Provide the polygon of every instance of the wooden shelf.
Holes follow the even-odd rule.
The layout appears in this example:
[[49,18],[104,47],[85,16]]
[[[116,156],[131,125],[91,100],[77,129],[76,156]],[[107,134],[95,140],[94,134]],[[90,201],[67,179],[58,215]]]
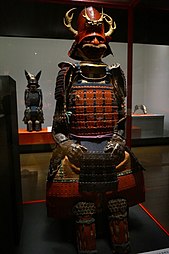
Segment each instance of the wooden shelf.
[[42,130],[40,131],[36,131],[28,132],[28,131],[23,129],[19,129],[19,145],[36,145],[49,144],[53,144],[55,143],[52,136],[52,133],[47,130],[47,128],[42,128]]

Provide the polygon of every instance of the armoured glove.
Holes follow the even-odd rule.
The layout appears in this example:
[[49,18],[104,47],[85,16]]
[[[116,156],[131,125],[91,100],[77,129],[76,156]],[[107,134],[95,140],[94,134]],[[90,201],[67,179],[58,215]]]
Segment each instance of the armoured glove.
[[60,144],[60,146],[65,156],[66,155],[68,157],[70,162],[76,166],[79,167],[80,163],[80,158],[82,157],[83,153],[87,151],[87,147],[86,149],[85,147],[78,144],[76,144],[72,141],[70,140],[68,140]]
[[54,137],[55,140],[57,144],[57,149],[56,147],[57,154],[61,155],[60,156],[60,159],[62,159],[66,156],[68,157],[70,162],[76,166],[79,167],[80,163],[80,158],[82,157],[83,153],[87,151],[87,147],[86,149],[85,147],[75,143],[71,140],[67,138],[66,137],[65,135],[61,134],[56,134]]
[[114,165],[116,166],[121,162],[124,160],[125,156],[125,147],[126,143],[123,137],[116,133],[114,133],[111,140],[109,141],[104,149],[104,152],[107,153],[111,153],[112,160]]

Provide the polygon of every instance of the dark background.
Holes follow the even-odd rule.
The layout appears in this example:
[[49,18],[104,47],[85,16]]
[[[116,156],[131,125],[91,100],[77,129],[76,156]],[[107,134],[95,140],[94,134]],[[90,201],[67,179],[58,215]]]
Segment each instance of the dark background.
[[[0,2],[0,36],[32,37],[41,38],[74,39],[72,35],[63,25],[63,18],[65,14],[70,8],[77,7],[77,11],[75,12],[74,21],[76,21],[77,16],[82,8],[86,6],[92,5],[101,11],[101,7],[104,6],[104,12],[111,16],[115,21],[117,25],[117,28],[113,34],[112,41],[117,42],[128,42],[128,8],[132,7],[134,16],[133,23],[134,27],[133,42],[136,43],[150,44],[169,45],[169,0],[120,0],[117,1],[113,0],[97,0],[92,4],[93,1],[82,1],[84,2],[67,0],[58,1],[54,0],[19,0],[4,1],[4,0]],[[74,24],[74,28],[76,29],[76,24]]]

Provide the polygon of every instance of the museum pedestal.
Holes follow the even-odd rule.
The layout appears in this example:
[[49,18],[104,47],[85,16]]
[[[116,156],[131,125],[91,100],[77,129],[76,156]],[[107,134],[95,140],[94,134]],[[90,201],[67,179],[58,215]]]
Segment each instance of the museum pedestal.
[[42,128],[42,130],[40,131],[35,131],[29,132],[25,129],[19,129],[19,145],[35,145],[40,144],[38,145],[49,144],[55,144],[54,140],[52,136],[51,131],[49,132],[47,128]]
[[16,253],[17,247],[20,239],[20,235],[22,224],[22,199],[21,184],[20,167],[20,163],[18,139],[18,129],[17,114],[16,91],[16,86],[15,82],[11,77],[7,76],[0,76],[0,139],[1,143],[0,148],[0,198],[1,202],[0,217],[0,234],[1,238],[0,251],[1,254],[12,254]]
[[[138,128],[140,128],[141,132],[140,138],[150,138],[163,137],[164,121],[164,115],[160,114],[133,114],[132,117],[132,126],[134,126]],[[135,138],[134,134],[133,136],[132,134],[132,138]]]

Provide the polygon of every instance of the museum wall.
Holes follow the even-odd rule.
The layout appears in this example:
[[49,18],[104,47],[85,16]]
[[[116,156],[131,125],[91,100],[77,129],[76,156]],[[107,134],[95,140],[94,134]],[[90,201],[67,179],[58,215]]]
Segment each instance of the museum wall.
[[[24,70],[26,70],[33,74],[37,74],[41,69],[42,72],[39,83],[43,93],[43,106],[45,121],[42,127],[47,127],[52,125],[52,118],[55,105],[54,94],[55,82],[58,71],[58,63],[62,61],[74,62],[66,55],[71,46],[73,41],[72,40],[28,38],[14,37],[0,37],[0,71],[1,75],[8,75],[16,80],[17,89],[18,113],[19,128],[26,128],[22,120],[25,106],[24,105],[24,91],[27,85],[27,81],[25,77]],[[169,130],[169,116],[168,101],[169,91],[168,86],[169,74],[168,70],[169,62],[169,46],[138,44],[134,44],[133,51],[133,94],[132,103],[133,107],[137,104],[143,104],[147,106],[148,113],[157,113],[165,115],[164,127],[166,131]],[[116,62],[120,63],[126,75],[127,72],[127,43],[117,43],[111,42],[110,45],[114,54],[114,57],[110,56],[106,57],[104,61],[109,64]]]

